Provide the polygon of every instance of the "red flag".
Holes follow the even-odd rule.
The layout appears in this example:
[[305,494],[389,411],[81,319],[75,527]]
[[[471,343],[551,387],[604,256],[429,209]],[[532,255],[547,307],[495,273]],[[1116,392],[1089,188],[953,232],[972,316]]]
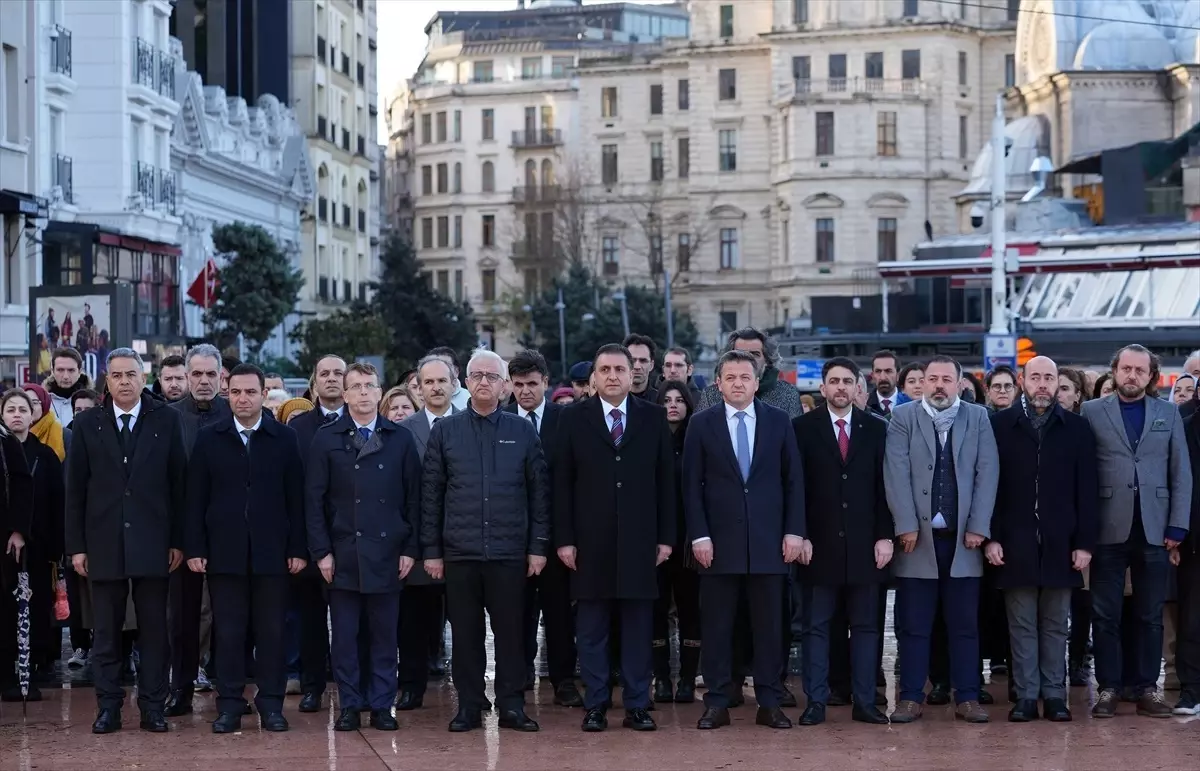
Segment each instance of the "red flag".
[[187,291],[187,296],[202,308],[207,309],[211,307],[215,301],[217,289],[219,285],[219,272],[214,260],[209,259],[203,271],[199,273]]

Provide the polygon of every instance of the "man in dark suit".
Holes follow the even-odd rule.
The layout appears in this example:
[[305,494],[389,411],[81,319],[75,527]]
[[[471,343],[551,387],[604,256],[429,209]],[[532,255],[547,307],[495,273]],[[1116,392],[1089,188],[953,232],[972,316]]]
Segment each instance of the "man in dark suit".
[[752,627],[755,696],[759,706],[756,723],[780,730],[793,727],[781,709],[783,653],[778,643],[783,634],[782,608],[790,562],[809,563],[812,546],[806,541],[803,471],[786,413],[754,399],[760,381],[757,359],[742,351],[728,351],[719,358],[715,375],[723,402],[694,415],[686,435],[683,466],[685,515],[692,549],[700,570],[702,666],[708,691],[698,729],[715,729],[729,724],[729,690],[732,680],[732,645],[739,598],[744,588]]
[[886,418],[890,416],[892,408],[896,406],[898,372],[900,368],[900,361],[898,356],[892,351],[884,349],[875,353],[872,358],[872,377],[874,389],[870,394],[867,405],[867,409]]
[[881,587],[888,579],[887,567],[893,554],[893,524],[884,489],[883,475],[887,422],[852,405],[859,371],[853,360],[838,357],[826,361],[823,367],[821,392],[826,404],[793,421],[804,472],[808,532],[814,554],[811,564],[802,573],[807,615],[803,660],[804,686],[809,702],[800,720],[801,726],[822,724],[830,695],[830,647],[846,645],[844,626],[840,631],[841,639],[831,640],[831,623],[843,607],[849,628],[849,657],[854,706],[852,716],[855,721],[887,725],[888,719],[875,704],[875,686],[879,657]]
[[[391,710],[397,694],[397,636],[401,582],[409,574],[418,553],[417,529],[420,519],[420,462],[412,435],[379,415],[376,409],[381,395],[377,371],[372,365],[358,362],[348,366],[345,377],[346,413],[337,423],[320,431],[313,444],[306,473],[306,520],[309,551],[330,588],[329,602],[332,631],[331,653],[341,712],[333,727],[338,731],[358,731],[361,708],[369,706],[371,727],[385,732],[399,729]],[[361,661],[359,635],[367,633],[369,661]],[[371,671],[363,693],[363,668]]]
[[628,350],[633,358],[631,393],[637,397],[657,404],[658,391],[651,385],[654,370],[656,366],[657,350],[653,339],[648,336],[636,333],[632,333],[625,338],[622,344]]
[[[298,617],[301,693],[299,712],[312,713],[320,711],[327,680],[327,666],[330,653],[327,592],[326,583],[311,560],[306,568],[292,578],[291,603]],[[307,468],[313,442],[320,428],[337,423],[345,413],[344,382],[347,364],[339,355],[325,355],[316,362],[312,378],[314,384],[316,408],[296,417],[290,424],[296,433],[302,460]]]
[[[176,571],[171,577],[170,585],[171,695],[165,711],[166,717],[179,717],[193,712],[193,686],[199,674],[201,643],[210,633],[210,629],[202,628],[205,576],[185,569]],[[187,393],[169,404],[183,416],[183,433],[185,450],[190,455],[199,431],[210,426],[229,423],[233,417],[227,400],[219,394],[221,382],[221,354],[214,345],[200,344],[189,349],[184,359],[187,382]]]
[[581,673],[586,689],[583,731],[604,731],[607,726],[606,710],[611,706],[608,638],[612,616],[619,613],[621,634],[621,670],[623,677],[624,726],[636,730],[656,730],[656,725],[649,713],[652,672],[653,605],[657,595],[657,566],[669,558],[676,535],[674,460],[673,443],[664,407],[631,396],[633,357],[623,345],[609,344],[598,349],[592,370],[598,396],[563,411],[556,443],[554,475],[554,535],[559,558],[573,573],[571,580],[572,597],[576,600],[576,634]]
[[145,369],[140,355],[130,348],[117,348],[107,355],[106,376],[109,395],[101,408],[82,413],[74,420],[77,429],[67,464],[65,547],[78,574],[91,580],[94,640],[91,660],[99,711],[91,731],[103,735],[121,729],[121,708],[126,694],[120,685],[121,663],[121,636],[131,580],[139,631],[138,697],[142,729],[158,733],[169,730],[163,711],[168,692],[167,606],[169,575],[182,563],[183,518],[187,463],[181,414],[143,391]]
[[[545,619],[547,656],[550,681],[555,689],[554,702],[560,706],[581,707],[584,702],[575,684],[576,651],[568,572],[560,560],[552,559],[539,575],[530,578],[527,584],[525,633],[527,672],[526,690],[536,687],[535,667],[539,614]],[[541,354],[531,350],[522,350],[508,362],[509,377],[516,402],[505,409],[529,421],[539,434],[551,477],[553,472],[561,413],[564,408],[548,402],[545,397],[549,382],[549,368]]]
[[219,716],[212,724],[213,733],[238,732],[246,705],[243,693],[246,685],[245,654],[247,635],[252,629],[255,655],[256,705],[265,731],[284,732],[289,726],[282,713],[287,674],[283,642],[290,577],[304,568],[307,556],[303,501],[303,467],[294,430],[263,415],[264,375],[256,366],[242,363],[230,371],[228,392],[234,418],[200,431],[189,462],[185,549],[189,570],[208,577],[214,619],[217,704]]
[[[432,579],[422,568],[410,572],[401,595],[399,630],[399,681],[400,695],[396,705],[398,712],[421,708],[434,661],[439,666],[446,618],[444,609],[445,591],[444,581]],[[423,459],[433,426],[445,418],[460,411],[451,402],[455,382],[452,368],[442,357],[428,356],[419,361],[416,371],[424,407],[400,421],[399,425],[412,432],[419,456]]]

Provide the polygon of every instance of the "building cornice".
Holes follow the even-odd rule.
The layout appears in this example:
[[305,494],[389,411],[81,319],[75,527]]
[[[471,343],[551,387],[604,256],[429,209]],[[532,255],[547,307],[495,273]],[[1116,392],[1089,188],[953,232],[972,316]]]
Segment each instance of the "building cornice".
[[765,40],[776,42],[798,41],[813,42],[829,39],[842,39],[850,37],[868,37],[901,36],[931,32],[942,33],[948,32],[970,37],[1002,37],[1016,34],[1016,25],[995,27],[979,27],[962,24],[952,20],[928,21],[898,22],[877,25],[829,26],[811,29],[783,28],[759,35]]

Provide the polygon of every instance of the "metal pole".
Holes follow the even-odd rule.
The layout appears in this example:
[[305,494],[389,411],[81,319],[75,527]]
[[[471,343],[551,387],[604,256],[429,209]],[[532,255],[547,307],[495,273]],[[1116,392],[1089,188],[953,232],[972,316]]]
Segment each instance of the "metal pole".
[[885,334],[889,333],[889,300],[888,283],[886,279],[881,282],[882,326],[882,332]]
[[991,240],[992,256],[991,286],[992,292],[992,312],[990,335],[1005,335],[1009,333],[1009,324],[1007,302],[1005,262],[1007,246],[1006,241],[1006,195],[1007,189],[1005,159],[1005,124],[1003,96],[998,94],[996,98],[991,140],[992,146],[992,201],[991,214],[992,236]]
[[568,376],[567,345],[565,326],[565,304],[563,300],[563,291],[560,284],[557,294],[557,301],[555,307],[558,313],[559,330],[560,340],[560,355],[562,367],[562,377],[565,382]]
[[669,269],[664,267],[664,295],[666,322],[667,346],[672,349],[675,346],[674,335],[671,287],[671,275]]
[[627,299],[624,291],[622,289],[616,296],[620,304],[624,334],[627,338],[630,333],[630,328],[627,307]]

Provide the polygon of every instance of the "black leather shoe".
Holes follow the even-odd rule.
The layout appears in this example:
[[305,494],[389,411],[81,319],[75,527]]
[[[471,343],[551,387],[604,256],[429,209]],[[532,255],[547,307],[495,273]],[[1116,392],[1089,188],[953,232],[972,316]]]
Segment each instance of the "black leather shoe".
[[350,732],[359,730],[361,726],[361,720],[359,710],[351,708],[349,709],[342,709],[334,725],[334,730],[341,732]]
[[761,707],[757,710],[756,719],[756,724],[760,726],[765,726],[774,729],[791,729],[793,726],[791,721],[783,712],[780,708],[769,708]]
[[1065,700],[1061,699],[1045,699],[1043,703],[1043,713],[1045,718],[1052,722],[1072,722],[1072,714]]
[[263,730],[269,732],[287,732],[290,727],[289,723],[282,713],[269,713],[261,715],[261,725]]
[[523,709],[501,711],[498,723],[500,727],[522,732],[537,732],[540,728],[539,724],[528,716]]
[[622,723],[625,728],[629,728],[636,731],[655,731],[657,726],[653,718],[645,708],[635,708],[626,710],[626,715]]
[[985,689],[981,688],[978,701],[982,705],[993,705],[995,701],[994,697]]
[[228,734],[240,731],[242,727],[240,714],[223,712],[219,714],[218,718],[211,723],[211,729],[214,734]]
[[121,730],[122,725],[120,709],[101,709],[98,713],[97,717],[93,724],[92,729],[92,734],[109,734]]
[[479,711],[465,708],[460,708],[458,712],[449,724],[448,729],[451,732],[466,732],[482,726],[482,719]]
[[853,700],[851,694],[834,690],[831,690],[830,694],[825,706],[832,707],[838,707],[849,706]]
[[943,706],[949,704],[951,700],[950,690],[948,685],[940,684],[934,684],[925,702],[931,706]]
[[390,710],[372,710],[370,716],[370,726],[374,729],[380,731],[395,731],[399,730],[399,724],[395,717],[391,714]]
[[1033,699],[1019,699],[1011,709],[1008,714],[1008,721],[1015,723],[1024,723],[1037,720],[1039,716],[1037,701]]
[[397,701],[395,706],[397,711],[409,711],[421,708],[423,705],[423,695],[418,695],[411,691],[403,691]]
[[779,706],[782,708],[796,708],[798,704],[796,697],[786,686],[782,686],[783,694],[780,700]]
[[854,721],[872,724],[889,724],[889,719],[876,705],[870,705],[863,707],[855,705],[852,711],[852,718]]
[[607,729],[608,723],[605,710],[601,708],[593,708],[587,711],[581,725],[583,731],[588,732],[602,732]]
[[695,683],[694,678],[692,680],[684,679],[680,681],[676,689],[675,696],[675,703],[694,703],[695,699]]
[[194,713],[192,697],[184,692],[177,692],[171,696],[164,711],[165,717],[180,717],[192,714]]
[[322,698],[320,694],[310,692],[303,695],[298,708],[301,713],[315,713],[321,711],[322,707]]
[[799,719],[798,724],[802,726],[812,726],[819,725],[825,722],[826,716],[826,706],[819,703],[810,703],[803,712]]
[[168,731],[169,727],[163,712],[156,710],[145,710],[141,715],[140,728],[145,731],[157,733],[164,733]]
[[653,694],[653,701],[659,703],[672,703],[674,700],[674,694],[673,685],[669,679],[660,679],[655,682]]
[[702,716],[697,723],[697,729],[702,730],[713,730],[721,727],[730,725],[730,716],[728,710],[724,708],[712,707],[707,707]]
[[585,706],[582,697],[578,689],[573,682],[565,682],[556,687],[554,698],[554,704],[565,707],[575,708]]

